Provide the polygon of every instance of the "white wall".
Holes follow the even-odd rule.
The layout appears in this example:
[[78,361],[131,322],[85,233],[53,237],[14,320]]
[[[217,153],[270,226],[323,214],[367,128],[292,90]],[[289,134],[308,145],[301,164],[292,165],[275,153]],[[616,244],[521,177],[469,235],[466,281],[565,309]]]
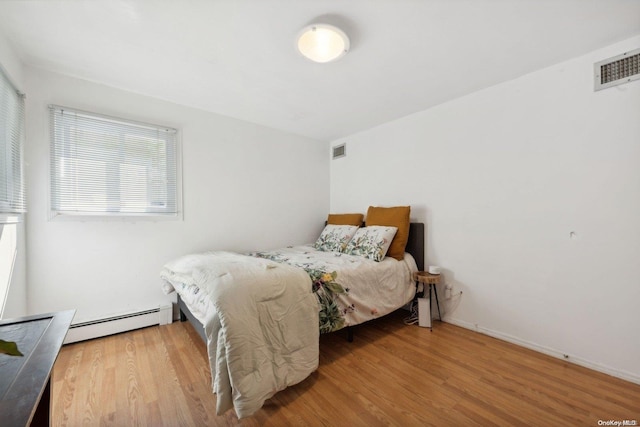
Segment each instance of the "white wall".
[[412,204],[412,218],[427,223],[426,265],[440,265],[446,270],[446,280],[464,294],[445,303],[446,320],[558,356],[568,354],[570,360],[640,383],[640,81],[597,92],[593,92],[593,63],[640,46],[640,36],[387,124],[331,143],[347,142],[347,157],[331,162],[331,212],[366,212],[368,205]]
[[[41,70],[27,69],[27,144],[26,150],[29,212],[27,234],[28,286],[28,310],[33,313],[74,308],[78,310],[73,323],[155,307],[169,300],[160,290],[159,272],[163,264],[177,256],[199,251],[222,249],[244,251],[314,241],[320,231],[328,210],[329,171],[326,142],[315,141],[263,127]],[[57,104],[109,115],[171,126],[181,130],[183,165],[184,221],[49,221],[47,214],[48,152],[48,104]]]
[[[0,281],[0,318],[10,318],[22,316],[27,313],[26,286],[25,239],[25,227],[23,222],[18,224],[0,224]],[[13,83],[20,90],[24,92],[23,65],[1,32],[0,35],[0,65]],[[3,312],[2,308],[2,302],[6,295],[6,301]]]

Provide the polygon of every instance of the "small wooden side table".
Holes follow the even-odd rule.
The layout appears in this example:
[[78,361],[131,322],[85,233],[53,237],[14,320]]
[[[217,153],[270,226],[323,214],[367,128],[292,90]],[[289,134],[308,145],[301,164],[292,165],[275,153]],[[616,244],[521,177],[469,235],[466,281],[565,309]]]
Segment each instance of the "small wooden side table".
[[439,320],[442,321],[437,293],[436,285],[440,283],[441,278],[441,274],[432,274],[426,271],[419,271],[414,273],[414,279],[417,283],[421,283],[425,286],[428,286],[429,292],[429,296],[430,306],[431,308],[431,297],[432,287],[435,296],[438,312]]

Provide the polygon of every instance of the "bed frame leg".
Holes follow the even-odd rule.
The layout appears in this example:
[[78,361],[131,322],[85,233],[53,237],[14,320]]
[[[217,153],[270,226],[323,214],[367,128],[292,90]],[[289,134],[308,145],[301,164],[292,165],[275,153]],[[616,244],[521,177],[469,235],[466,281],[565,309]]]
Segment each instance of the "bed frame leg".
[[181,322],[183,322],[187,321],[187,317],[183,312],[182,310],[179,310],[179,318]]
[[349,326],[345,329],[347,329],[347,341],[349,342],[353,342],[353,331],[352,327]]

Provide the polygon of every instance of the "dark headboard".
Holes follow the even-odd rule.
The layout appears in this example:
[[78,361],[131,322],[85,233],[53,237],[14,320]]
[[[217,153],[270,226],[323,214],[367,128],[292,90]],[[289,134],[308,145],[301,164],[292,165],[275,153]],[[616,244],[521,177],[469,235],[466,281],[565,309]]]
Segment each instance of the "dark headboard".
[[424,240],[425,236],[424,227],[424,223],[410,223],[409,237],[405,251],[411,254],[414,258],[416,262],[419,271],[424,271],[424,260],[425,244]]
[[[425,242],[424,223],[410,223],[409,237],[405,251],[411,254],[415,260],[419,271],[424,271],[424,260]],[[325,220],[325,226],[328,224]],[[363,222],[362,226],[364,227],[365,223]]]

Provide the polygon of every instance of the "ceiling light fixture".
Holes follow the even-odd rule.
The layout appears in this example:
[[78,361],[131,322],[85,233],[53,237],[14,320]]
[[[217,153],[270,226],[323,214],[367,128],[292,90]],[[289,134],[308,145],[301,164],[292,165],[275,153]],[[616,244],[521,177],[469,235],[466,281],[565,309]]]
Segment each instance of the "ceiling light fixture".
[[349,51],[350,43],[348,36],[343,31],[336,27],[328,24],[317,23],[305,27],[299,34],[297,40],[297,47],[299,52],[307,58],[315,62],[321,63],[325,63],[334,61],[345,55]]

